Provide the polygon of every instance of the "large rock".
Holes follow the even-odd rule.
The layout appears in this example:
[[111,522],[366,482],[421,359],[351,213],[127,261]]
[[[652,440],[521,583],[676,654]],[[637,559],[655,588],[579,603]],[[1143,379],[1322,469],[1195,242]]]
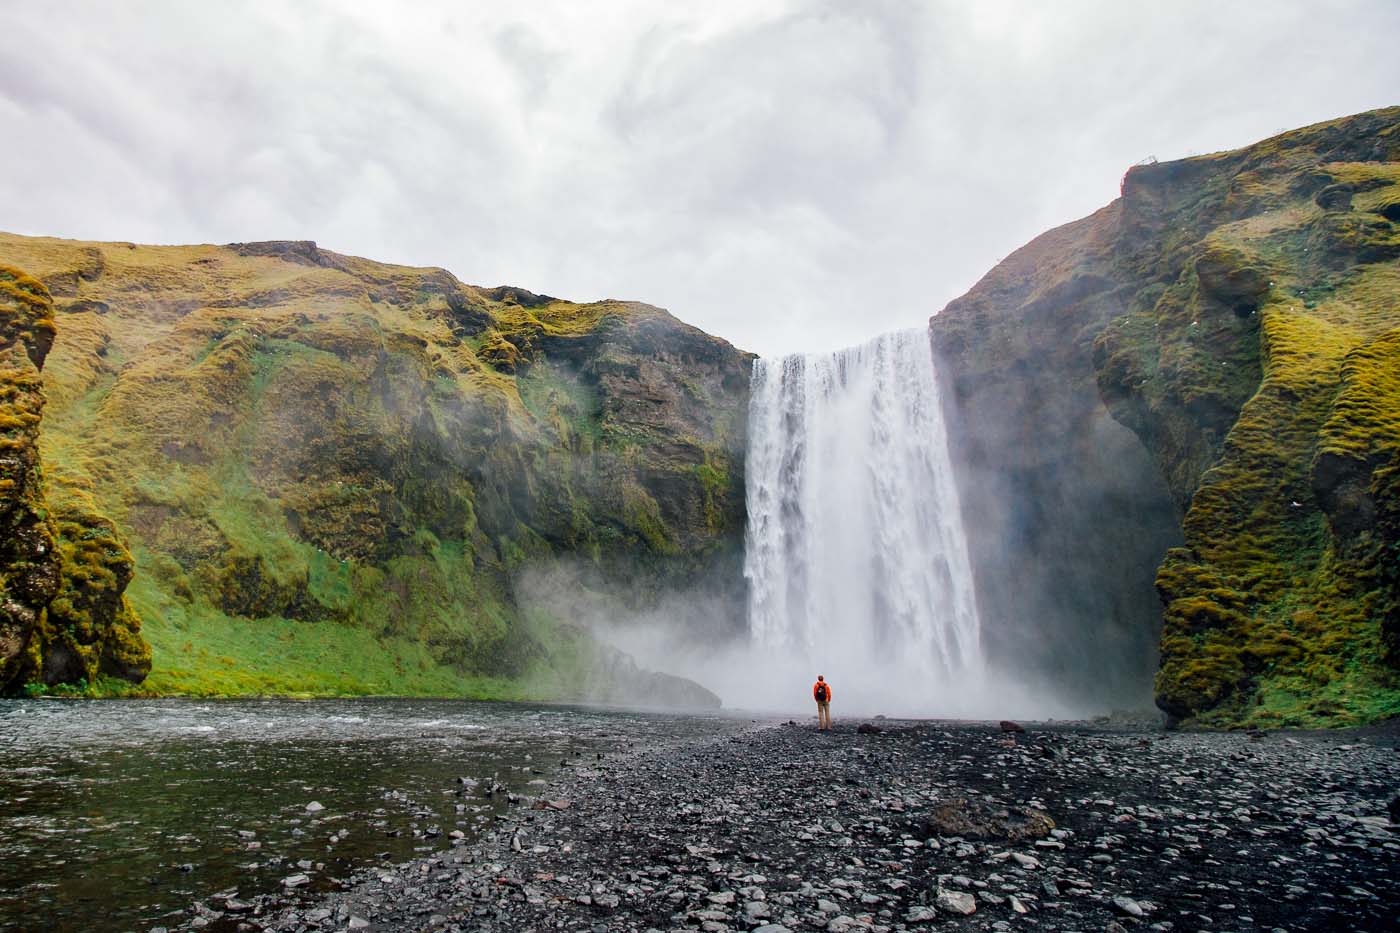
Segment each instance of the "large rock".
[[1008,807],[985,800],[957,798],[943,802],[917,818],[913,825],[924,837],[941,836],[953,836],[983,840],[997,840],[1013,842],[1046,838],[1055,827],[1053,819],[1043,810],[1023,807]]

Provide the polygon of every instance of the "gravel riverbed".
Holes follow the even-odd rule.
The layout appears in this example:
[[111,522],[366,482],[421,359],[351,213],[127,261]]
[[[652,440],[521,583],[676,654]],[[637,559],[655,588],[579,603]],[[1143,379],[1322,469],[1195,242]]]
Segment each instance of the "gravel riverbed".
[[[1400,915],[1400,757],[1396,728],[1321,734],[1121,731],[1057,724],[1004,733],[998,724],[882,722],[841,724],[825,735],[808,725],[778,724],[724,738],[649,749],[614,758],[578,757],[537,798],[520,798],[485,836],[416,861],[371,869],[315,902],[291,905],[275,896],[210,901],[194,906],[188,928],[253,931],[386,930],[786,931],[1055,930],[1394,930]],[[463,775],[463,796],[488,794],[491,782]]]

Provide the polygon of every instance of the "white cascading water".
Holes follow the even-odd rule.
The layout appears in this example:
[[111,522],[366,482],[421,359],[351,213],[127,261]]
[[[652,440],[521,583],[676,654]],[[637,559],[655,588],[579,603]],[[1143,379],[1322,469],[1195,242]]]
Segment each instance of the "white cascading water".
[[984,665],[974,588],[928,332],[912,330],[883,335],[864,345],[836,352],[755,361],[752,378],[747,463],[747,529],[745,573],[748,580],[751,647],[779,680],[790,681],[823,671],[832,682],[835,709],[927,715],[966,715],[985,707]]

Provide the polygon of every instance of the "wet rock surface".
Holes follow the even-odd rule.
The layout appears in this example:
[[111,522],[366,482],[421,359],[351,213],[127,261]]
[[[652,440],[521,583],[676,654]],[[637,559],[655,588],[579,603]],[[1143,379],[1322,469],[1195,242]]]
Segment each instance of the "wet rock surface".
[[624,761],[583,762],[534,802],[521,800],[481,841],[416,861],[373,869],[312,905],[288,906],[277,897],[197,905],[189,928],[280,931],[341,930],[766,930],[1129,930],[1389,930],[1400,910],[1400,831],[1386,811],[1400,786],[1399,728],[1320,734],[1168,733],[1028,725],[1026,734],[1003,735],[996,724],[890,723],[882,734],[862,734],[849,722],[824,735],[807,726],[776,726],[705,742],[639,751]]

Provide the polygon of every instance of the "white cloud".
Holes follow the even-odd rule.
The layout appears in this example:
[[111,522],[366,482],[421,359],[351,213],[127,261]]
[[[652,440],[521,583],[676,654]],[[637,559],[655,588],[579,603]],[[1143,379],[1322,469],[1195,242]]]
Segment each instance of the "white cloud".
[[1242,145],[1278,130],[1395,102],[1400,7],[1359,2],[1221,5],[1193,0],[1157,7],[1109,2],[845,3],[828,0],[670,4],[644,2],[500,4],[189,4],[172,1],[129,4],[86,2],[9,3],[7,54],[0,62],[0,109],[8,128],[0,156],[0,225],[25,233],[169,242],[312,238],[332,249],[403,263],[442,265],[475,284],[510,283],[579,300],[625,296],[664,305],[684,319],[762,354],[854,343],[885,329],[915,325],[976,280],[996,260],[1044,229],[1086,214],[1112,199],[1125,166],[1147,155],[1168,158]]

